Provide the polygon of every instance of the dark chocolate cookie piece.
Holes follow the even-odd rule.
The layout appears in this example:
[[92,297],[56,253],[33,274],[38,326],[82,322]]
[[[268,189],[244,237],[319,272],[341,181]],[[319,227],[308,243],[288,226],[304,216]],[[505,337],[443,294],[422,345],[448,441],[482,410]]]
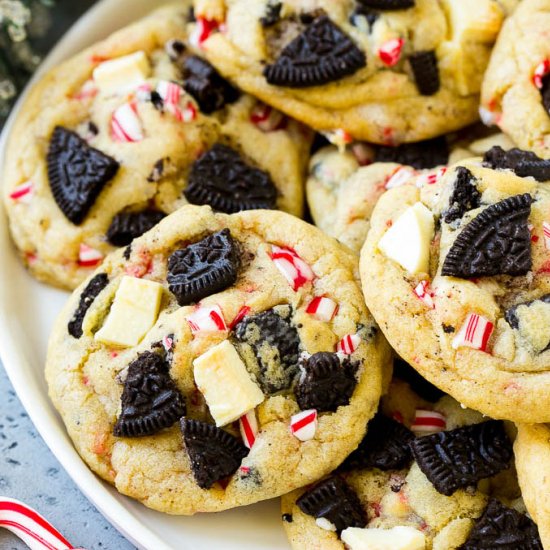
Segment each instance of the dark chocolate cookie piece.
[[190,460],[192,472],[199,487],[203,489],[210,489],[214,483],[232,475],[239,467],[243,458],[248,454],[249,450],[234,436],[212,424],[184,417],[180,422],[184,443]]
[[82,326],[84,318],[89,308],[95,299],[99,294],[107,285],[109,281],[106,273],[99,273],[90,280],[82,292],[80,298],[78,307],[68,325],[68,331],[70,335],[77,339],[81,337],[83,333]]
[[116,215],[111,222],[106,234],[108,241],[115,246],[119,247],[128,245],[135,238],[139,237],[152,228],[164,218],[166,214],[156,210],[144,210],[140,212],[122,212]]
[[183,74],[184,80],[183,87],[197,102],[201,111],[207,115],[237,100],[239,96],[239,91],[223,78],[209,62],[198,56],[193,55],[188,57],[184,60],[183,67]]
[[423,399],[432,403],[434,403],[443,397],[446,394],[423,377],[412,367],[406,362],[399,358],[395,358],[393,366],[393,376],[409,384],[409,385],[414,392]]
[[188,184],[183,194],[191,204],[210,205],[213,209],[226,213],[233,213],[245,210],[260,209],[273,209],[276,205],[277,189],[268,173],[245,162],[238,152],[227,146],[218,143],[193,163],[188,179]]
[[490,150],[485,153],[483,160],[484,165],[494,169],[510,169],[517,175],[521,177],[532,177],[538,181],[543,182],[550,181],[550,159],[542,159],[532,152],[514,148],[507,151],[503,150],[500,146],[493,146]]
[[483,514],[476,522],[466,542],[460,546],[458,550],[543,550],[536,524],[527,516],[511,508],[506,507],[496,499],[491,498]]
[[394,10],[407,9],[413,7],[415,4],[415,0],[357,0],[359,4],[367,7],[382,10]]
[[317,18],[298,36],[284,48],[275,62],[266,66],[264,70],[264,75],[268,83],[279,86],[302,88],[320,85],[335,81],[352,74],[366,65],[366,56],[345,33],[327,17],[324,15]]
[[471,172],[466,168],[461,166],[456,169],[456,177],[453,186],[453,190],[449,202],[449,207],[443,214],[443,218],[446,223],[450,223],[457,219],[461,219],[466,212],[479,207],[481,199],[481,194],[476,187],[477,181]]
[[332,476],[320,482],[297,499],[296,504],[304,513],[317,518],[325,518],[335,526],[338,533],[349,527],[355,527],[362,528],[366,526],[366,515],[357,495],[349,485],[341,478],[337,476]]
[[517,316],[517,308],[522,305],[529,306],[533,304],[538,301],[541,301],[545,303],[550,304],[550,294],[546,294],[535,300],[532,300],[518,304],[508,309],[505,313],[505,319],[508,323],[513,329],[518,329],[519,325],[519,320]]
[[411,431],[399,422],[378,413],[369,423],[367,427],[367,433],[355,451],[351,453],[341,466],[343,470],[378,468],[385,471],[404,468],[412,462],[412,453],[409,444],[415,437]]
[[412,453],[420,468],[439,493],[449,496],[453,494],[457,489],[469,486],[476,486],[479,480],[495,475],[501,471],[508,468],[513,455],[511,442],[506,433],[502,421],[491,420],[483,423],[467,426],[422,437],[410,442]]
[[403,144],[398,146],[382,146],[377,148],[375,154],[375,162],[392,162],[411,166],[417,169],[428,169],[447,164],[449,156],[449,150],[447,142],[444,136],[414,143]]
[[275,308],[256,314],[247,316],[235,326],[233,335],[242,349],[242,355],[247,365],[255,374],[264,393],[271,394],[289,388],[298,374],[299,367],[300,339],[296,329],[291,322],[292,311],[290,306],[276,306]]
[[369,8],[359,4],[355,8],[351,14],[349,18],[349,22],[354,26],[360,28],[365,28],[365,21],[368,26],[368,33],[372,32],[373,25],[380,18],[380,13]]
[[540,89],[542,99],[542,103],[545,109],[550,117],[550,73],[543,77],[541,91]]
[[319,412],[334,412],[340,406],[347,406],[357,384],[355,375],[359,364],[351,361],[346,357],[342,362],[336,353],[328,352],[318,352],[301,361],[301,367],[302,373],[295,389],[296,399],[301,410],[315,409]]
[[442,275],[465,278],[509,274],[513,276],[525,275],[532,267],[530,231],[527,224],[533,200],[529,193],[510,197],[486,208],[464,227],[454,242],[443,263]]
[[186,413],[185,400],[170,377],[168,364],[163,357],[156,353],[147,351],[142,353],[128,366],[128,370],[121,399],[121,412],[114,427],[114,435],[118,437],[136,437],[154,434],[163,429],[171,426]]
[[47,168],[50,187],[55,201],[65,216],[74,224],[78,225],[83,221],[105,184],[113,178],[118,170],[119,164],[116,160],[92,147],[76,133],[60,126],[56,126],[51,137],[47,157]]
[[436,55],[434,51],[424,51],[411,54],[408,59],[414,76],[417,87],[421,95],[430,96],[438,92],[440,88],[440,80],[438,64]]
[[264,16],[260,18],[260,22],[263,28],[267,28],[272,26],[280,20],[280,16],[282,7],[282,2],[274,0],[270,0],[266,6]]
[[186,305],[223,290],[235,283],[240,265],[238,247],[227,228],[208,236],[199,241],[172,253],[168,260],[168,274],[167,278],[169,289],[177,298],[179,305]]

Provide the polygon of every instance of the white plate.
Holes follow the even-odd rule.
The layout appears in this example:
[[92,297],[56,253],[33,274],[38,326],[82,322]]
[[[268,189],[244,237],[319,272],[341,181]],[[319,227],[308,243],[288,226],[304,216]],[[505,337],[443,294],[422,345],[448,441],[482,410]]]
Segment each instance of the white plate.
[[[74,449],[61,420],[48,399],[43,367],[49,330],[67,295],[36,282],[28,275],[16,257],[9,239],[4,209],[0,207],[0,355],[13,386],[39,432],[62,465],[83,492],[112,524],[139,548],[150,550],[214,550],[280,549],[288,547],[280,521],[279,501],[275,500],[227,512],[189,517],[175,517],[157,513],[119,494],[110,486],[91,473]],[[103,0],[83,16],[71,29],[47,58],[38,74],[88,45],[147,13],[151,8],[167,2],[146,0]],[[6,139],[11,126],[8,121],[0,141],[0,165],[4,156]],[[17,114],[19,103],[10,120]]]

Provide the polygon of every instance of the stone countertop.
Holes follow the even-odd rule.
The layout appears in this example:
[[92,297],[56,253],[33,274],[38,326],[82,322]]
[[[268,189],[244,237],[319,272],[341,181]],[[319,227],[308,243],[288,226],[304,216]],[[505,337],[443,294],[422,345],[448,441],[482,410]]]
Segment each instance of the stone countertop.
[[[103,517],[79,490],[66,473],[38,434],[15,393],[0,362],[0,495],[18,499],[33,507],[48,519],[72,544],[81,546],[89,550],[131,550],[135,547],[123,538]],[[27,548],[19,539],[6,530],[0,528],[0,550],[22,550]]]

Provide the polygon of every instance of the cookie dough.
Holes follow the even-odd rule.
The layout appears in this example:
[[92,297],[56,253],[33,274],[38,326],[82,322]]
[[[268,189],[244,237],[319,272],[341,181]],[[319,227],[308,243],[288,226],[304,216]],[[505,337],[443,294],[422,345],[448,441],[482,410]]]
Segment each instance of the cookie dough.
[[361,254],[361,275],[366,302],[392,347],[424,376],[463,404],[490,416],[524,422],[544,422],[550,420],[550,297],[549,187],[550,164],[532,153],[515,149],[506,152],[495,146],[481,158],[464,161],[452,167],[434,185],[405,185],[384,194],[378,202],[371,218],[371,227]]
[[443,1],[432,0],[361,2],[350,0],[195,0],[196,32],[205,55],[223,75],[254,96],[322,132],[337,132],[345,137],[385,144],[395,144],[426,139],[468,125],[476,120],[482,76],[487,65],[492,47],[506,14],[516,3],[491,0]]
[[550,28],[550,0],[523,0],[517,10],[504,24],[493,51],[489,65],[483,80],[481,113],[486,123],[497,125],[515,141],[520,147],[534,151],[543,158],[550,158],[550,42],[548,38],[548,28]]
[[189,19],[189,1],[159,10],[79,54],[47,74],[31,91],[11,133],[3,179],[4,197],[14,241],[25,264],[36,277],[51,284],[71,289],[83,281],[113,248],[125,244],[157,223],[161,217],[186,203],[209,204],[223,212],[254,208],[279,208],[300,217],[303,206],[303,189],[311,134],[306,128],[230,86],[205,60],[191,52],[186,25]]
[[312,482],[334,469],[360,442],[367,422],[375,413],[382,387],[382,369],[389,363],[389,347],[365,307],[359,285],[356,258],[316,228],[285,213],[274,211],[248,211],[232,215],[214,214],[210,208],[186,205],[127,247],[107,257],[98,271],[75,291],[57,321],[49,345],[46,374],[50,394],[79,453],[93,471],[124,493],[159,511],[180,514],[222,510],[274,497]]

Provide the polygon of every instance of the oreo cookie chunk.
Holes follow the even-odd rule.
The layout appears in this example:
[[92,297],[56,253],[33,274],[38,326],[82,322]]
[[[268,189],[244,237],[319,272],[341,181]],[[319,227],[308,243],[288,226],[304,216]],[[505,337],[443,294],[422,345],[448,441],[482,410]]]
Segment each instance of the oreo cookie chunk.
[[111,222],[106,234],[108,241],[115,246],[119,247],[128,245],[134,239],[140,236],[151,229],[165,217],[165,213],[155,210],[144,210],[140,212],[122,212],[116,215]]
[[349,485],[341,478],[336,475],[320,482],[297,499],[296,504],[302,512],[316,518],[324,518],[334,525],[338,533],[349,527],[355,527],[362,528],[366,526],[366,514],[357,495]]
[[410,55],[408,59],[413,73],[418,90],[422,96],[431,96],[438,92],[440,88],[440,81],[438,64],[436,55],[434,51],[425,51],[421,52],[416,52]]
[[113,434],[118,437],[135,437],[151,435],[171,426],[186,413],[185,400],[170,377],[168,364],[159,354],[147,351],[138,355],[137,359],[130,363],[125,381],[121,399],[121,412],[114,427]]
[[476,522],[466,542],[460,546],[458,550],[483,550],[487,549],[496,550],[543,550],[536,524],[527,516],[511,508],[506,507],[496,499],[491,498],[483,514]]
[[540,90],[541,95],[542,99],[542,103],[545,109],[550,117],[550,72],[542,78],[542,86]]
[[465,278],[509,274],[513,276],[525,275],[532,267],[530,231],[527,225],[533,200],[529,193],[510,197],[488,207],[474,218],[459,234],[446,257],[442,269],[442,275]]
[[398,10],[412,8],[415,4],[415,0],[357,0],[359,4],[367,7],[382,10]]
[[238,99],[239,95],[239,91],[223,78],[209,62],[198,56],[193,55],[187,57],[183,64],[183,74],[184,80],[183,87],[197,102],[202,112],[208,114],[220,109],[226,105],[232,103]]
[[379,19],[380,15],[379,13],[365,6],[359,4],[355,8],[351,14],[349,18],[350,23],[354,26],[364,31],[368,30],[369,33],[372,32],[373,27],[375,22]]
[[273,85],[299,88],[303,88],[320,85],[335,81],[354,73],[359,69],[366,66],[366,56],[343,31],[327,17],[324,15],[317,18],[298,36],[284,48],[274,63],[266,66],[263,73],[268,83]]
[[457,219],[461,219],[466,212],[479,207],[481,199],[481,194],[477,189],[476,185],[477,181],[471,172],[466,168],[461,166],[456,169],[456,177],[449,202],[449,207],[443,214],[443,218],[446,223],[450,223]]
[[454,430],[441,432],[413,440],[410,444],[413,455],[422,471],[440,494],[451,496],[457,489],[477,485],[479,480],[490,477],[508,468],[513,455],[511,442],[506,434],[503,422],[491,420],[483,423],[458,428]]
[[500,146],[494,146],[484,154],[483,161],[484,165],[494,169],[510,169],[517,175],[521,177],[532,177],[541,182],[550,181],[550,159],[543,159],[539,157],[534,153],[530,151],[525,151],[518,148],[514,148],[507,151],[503,150]]
[[260,18],[260,22],[263,28],[267,28],[272,26],[276,24],[280,20],[280,16],[282,7],[282,2],[274,0],[270,0],[267,5],[265,9],[265,14]]
[[261,209],[273,209],[276,205],[277,191],[268,173],[246,163],[236,150],[218,143],[196,161],[192,165],[184,195],[190,203],[200,205],[210,205],[213,209],[226,213],[233,213],[244,210]]
[[75,338],[80,338],[83,333],[82,326],[85,315],[95,299],[99,294],[107,285],[109,281],[108,277],[106,273],[101,273],[94,276],[88,283],[82,292],[78,307],[68,325],[68,333]]
[[214,483],[232,475],[239,467],[243,458],[249,453],[248,449],[237,439],[227,432],[211,424],[185,417],[180,420],[180,425],[186,450],[190,460],[192,472],[199,487],[203,489],[210,489]]
[[228,229],[223,229],[199,241],[172,253],[168,260],[168,274],[167,278],[169,289],[177,298],[179,305],[186,305],[223,290],[235,283],[240,265],[238,248]]
[[436,138],[419,142],[403,144],[395,147],[383,146],[377,148],[375,154],[375,162],[389,162],[412,166],[417,169],[428,169],[447,164],[449,156],[449,150],[447,140],[443,137]]
[[51,138],[47,155],[47,169],[49,182],[52,194],[57,204],[66,217],[74,224],[78,225],[83,221],[105,184],[113,178],[118,171],[119,163],[114,159],[89,145],[76,133],[60,126],[56,126]]
[[347,406],[357,383],[355,375],[358,367],[358,362],[352,362],[346,357],[342,362],[336,353],[328,352],[317,352],[301,362],[302,373],[295,390],[296,399],[301,410],[315,409],[319,412],[334,412],[340,406]]
[[508,309],[505,313],[505,319],[512,328],[519,331],[520,335],[530,344],[535,353],[542,353],[550,349],[550,334],[548,331],[548,321],[550,318],[550,294],[546,294],[537,299],[518,304]]
[[300,340],[296,328],[291,324],[292,310],[290,306],[282,305],[255,315],[249,315],[236,325],[233,335],[238,344],[239,351],[247,367],[256,377],[264,393],[270,394],[287,389],[291,386],[298,373],[299,367]]
[[414,434],[402,424],[379,413],[367,425],[367,433],[355,451],[351,453],[341,466],[343,470],[378,468],[385,471],[404,468],[412,462],[412,452],[409,444],[415,439]]

